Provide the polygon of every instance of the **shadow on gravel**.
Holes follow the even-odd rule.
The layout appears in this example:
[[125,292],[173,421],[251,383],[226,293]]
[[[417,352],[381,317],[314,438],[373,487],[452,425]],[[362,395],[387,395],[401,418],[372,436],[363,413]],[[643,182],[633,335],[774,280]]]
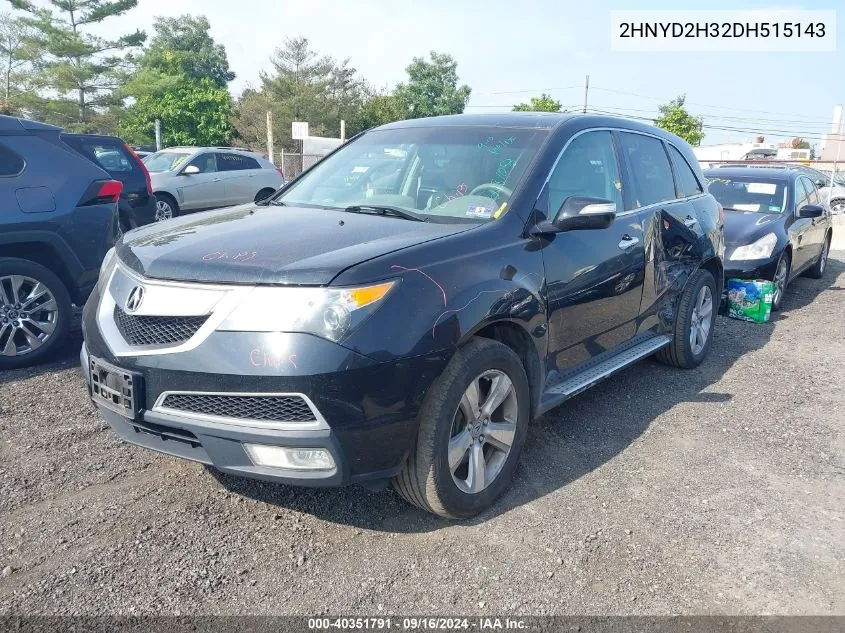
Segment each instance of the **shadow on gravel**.
[[[708,391],[741,356],[763,347],[770,338],[777,320],[789,317],[789,312],[811,303],[820,292],[832,289],[830,285],[845,269],[843,262],[831,259],[828,272],[822,280],[799,278],[788,288],[782,310],[773,322],[758,325],[718,316],[713,345],[706,361],[694,370],[684,371],[662,365],[653,360],[646,360],[614,376],[533,422],[512,487],[486,512],[465,523],[476,525],[549,494],[599,467],[623,451],[645,431],[653,420],[681,402],[721,403],[731,401],[733,394]],[[313,515],[328,521],[376,531],[411,533],[434,531],[454,524],[414,508],[389,491],[373,492],[357,486],[340,489],[319,489],[297,488],[234,477],[212,470],[213,475],[228,490],[269,504]]]
[[46,361],[31,367],[9,370],[0,370],[0,384],[44,375],[79,365],[79,353],[83,340],[80,321],[81,317],[81,309],[75,309],[71,320],[71,324],[67,335]]

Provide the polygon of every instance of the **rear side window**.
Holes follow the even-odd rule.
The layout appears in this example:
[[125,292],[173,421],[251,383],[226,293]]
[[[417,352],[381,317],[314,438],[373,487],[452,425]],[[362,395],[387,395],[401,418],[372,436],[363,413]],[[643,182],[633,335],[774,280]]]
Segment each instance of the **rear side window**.
[[221,171],[235,171],[242,170],[261,169],[260,164],[253,158],[247,156],[236,154],[222,153],[218,155],[218,169]]
[[681,153],[673,146],[669,143],[668,147],[676,177],[676,185],[678,196],[682,198],[696,195],[702,193],[703,190],[695,174]]
[[0,143],[0,177],[7,176],[14,176],[20,173],[24,167],[24,160],[16,153]]
[[630,186],[632,205],[634,209],[672,199],[676,197],[673,177],[668,158],[660,140],[656,138],[639,134],[627,133],[623,132],[619,134],[621,150],[627,156],[630,169],[632,182]]
[[100,140],[66,136],[63,140],[75,150],[94,162],[108,172],[114,174],[128,174],[137,168],[135,161],[122,144],[105,142]]

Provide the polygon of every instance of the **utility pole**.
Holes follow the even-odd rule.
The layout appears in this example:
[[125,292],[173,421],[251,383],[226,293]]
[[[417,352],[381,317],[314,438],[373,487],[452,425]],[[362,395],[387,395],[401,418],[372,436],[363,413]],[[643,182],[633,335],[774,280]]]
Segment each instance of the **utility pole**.
[[161,122],[158,118],[155,121],[155,134],[156,150],[159,151],[162,149],[161,132]]
[[346,131],[345,120],[341,120],[340,123],[340,140],[341,144],[345,143],[346,137]]
[[273,128],[272,113],[269,109],[266,114],[266,124],[267,144],[268,160],[272,163],[274,163],[274,149]]
[[583,113],[587,112],[588,97],[589,83],[589,75],[586,75],[585,87],[584,94],[584,100]]

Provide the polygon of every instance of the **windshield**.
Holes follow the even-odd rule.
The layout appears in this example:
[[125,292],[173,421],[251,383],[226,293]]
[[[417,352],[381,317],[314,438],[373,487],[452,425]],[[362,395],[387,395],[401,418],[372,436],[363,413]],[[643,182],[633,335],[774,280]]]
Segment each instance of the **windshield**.
[[725,209],[745,212],[768,213],[781,213],[786,207],[787,186],[785,182],[748,177],[738,178],[712,177],[709,181],[708,190]]
[[286,204],[332,208],[387,205],[413,212],[432,222],[484,222],[497,218],[505,211],[507,202],[548,134],[547,130],[477,126],[471,127],[438,126],[434,127],[378,130],[367,133],[315,166],[278,199]]
[[191,153],[185,152],[166,152],[162,151],[149,155],[143,159],[144,164],[149,172],[154,173],[172,171],[178,168]]

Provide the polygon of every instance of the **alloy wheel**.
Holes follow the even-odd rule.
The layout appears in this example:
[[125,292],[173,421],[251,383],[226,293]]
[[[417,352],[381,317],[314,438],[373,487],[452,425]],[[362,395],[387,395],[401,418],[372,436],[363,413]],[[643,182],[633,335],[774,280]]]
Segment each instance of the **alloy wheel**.
[[173,215],[172,209],[170,205],[166,201],[162,200],[157,200],[156,204],[155,221],[162,221],[172,219]]
[[0,276],[0,355],[9,357],[20,356],[30,353],[39,348],[51,337],[58,323],[59,315],[58,303],[52,293],[44,284],[33,278],[21,275]]
[[503,371],[489,369],[474,379],[466,389],[454,417],[451,429],[448,451],[448,464],[454,482],[461,491],[472,494],[481,492],[491,484],[501,472],[515,440],[518,415],[518,404],[516,390],[511,380]]
[[786,282],[788,274],[788,263],[786,257],[780,257],[773,281],[775,285],[775,290],[772,302],[774,306],[779,306],[782,298],[785,292]]
[[831,214],[845,214],[845,200],[836,200],[831,206]]
[[712,322],[713,303],[712,294],[709,286],[705,285],[700,290],[693,309],[690,330],[690,343],[693,355],[701,354],[706,346]]

